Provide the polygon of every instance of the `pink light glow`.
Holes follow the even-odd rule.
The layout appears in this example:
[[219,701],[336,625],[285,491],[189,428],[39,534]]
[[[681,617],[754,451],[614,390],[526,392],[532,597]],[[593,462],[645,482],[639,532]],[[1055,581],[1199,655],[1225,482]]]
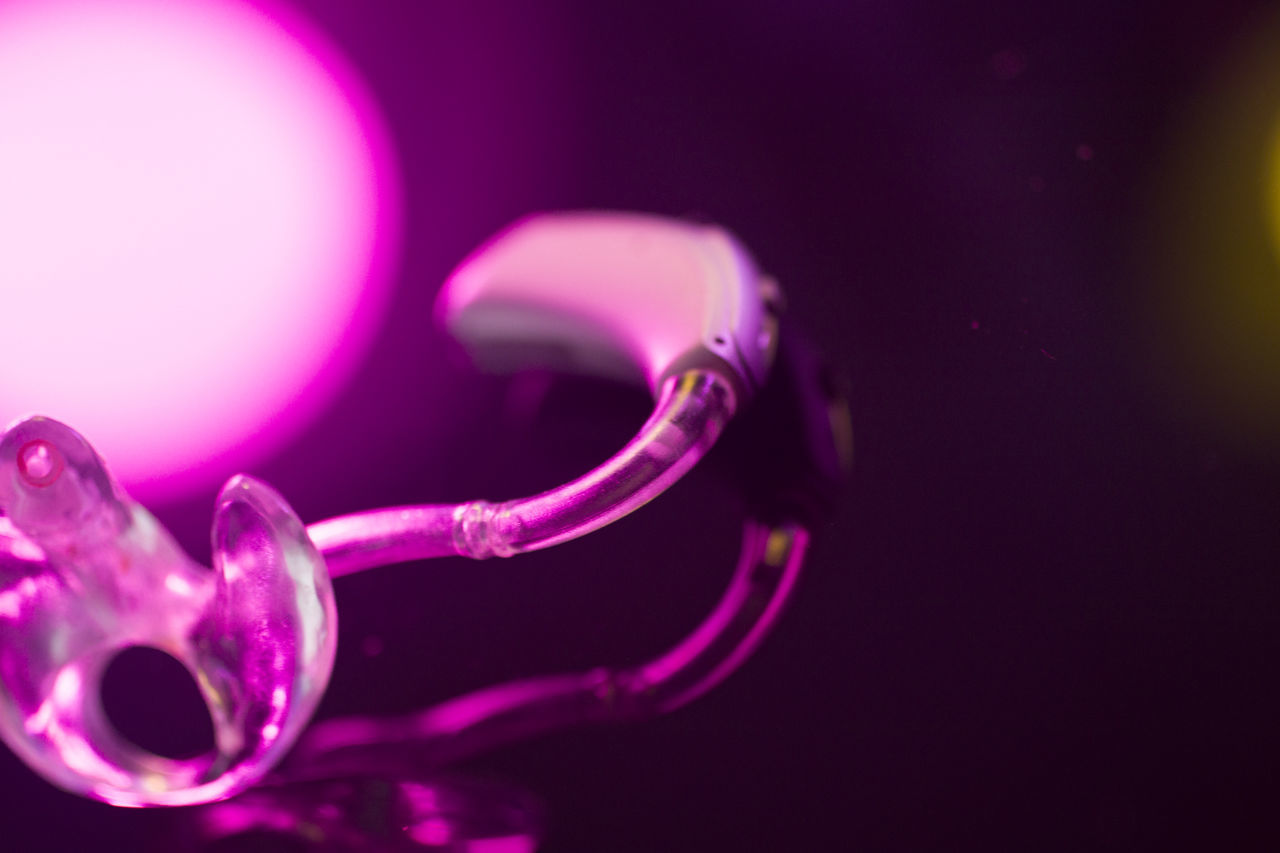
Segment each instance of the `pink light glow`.
[[0,589],[0,618],[8,618],[17,621],[23,618],[24,612],[30,603],[34,601],[47,585],[47,581],[28,576],[21,579],[8,589]]
[[391,157],[376,112],[343,62],[298,20],[233,0],[9,0],[0,3],[0,386],[0,423],[35,411],[67,421],[89,436],[127,487],[153,498],[206,486],[284,441],[324,404],[351,370],[384,306],[398,212]]
[[410,827],[407,833],[411,839],[425,846],[442,846],[449,842],[451,835],[450,826],[444,819],[433,817]]
[[537,849],[533,839],[528,836],[517,835],[497,838],[479,839],[469,842],[467,847],[468,853],[532,853]]

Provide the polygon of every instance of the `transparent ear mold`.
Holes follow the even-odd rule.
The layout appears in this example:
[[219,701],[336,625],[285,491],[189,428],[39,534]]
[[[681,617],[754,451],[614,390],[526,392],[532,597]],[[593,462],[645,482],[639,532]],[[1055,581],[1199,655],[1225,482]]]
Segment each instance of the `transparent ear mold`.
[[[297,517],[273,490],[250,477],[233,477],[218,497],[213,526],[213,569],[194,564],[147,511],[126,497],[89,444],[77,433],[56,421],[36,417],[15,424],[0,439],[0,725],[2,738],[33,769],[62,788],[119,805],[182,805],[216,800],[253,782],[283,754],[309,719],[329,679],[336,645],[336,614],[327,568]],[[181,762],[147,753],[121,737],[105,717],[98,686],[106,666],[121,649],[141,645],[165,651],[187,666],[206,701],[214,725],[215,749],[209,754]]]

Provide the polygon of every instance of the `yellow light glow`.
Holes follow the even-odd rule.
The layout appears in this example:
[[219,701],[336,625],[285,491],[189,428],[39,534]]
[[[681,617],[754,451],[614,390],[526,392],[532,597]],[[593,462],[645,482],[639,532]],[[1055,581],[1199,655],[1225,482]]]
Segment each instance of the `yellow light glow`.
[[1146,360],[1154,384],[1170,393],[1177,418],[1207,425],[1239,447],[1252,447],[1269,456],[1280,453],[1280,17],[1266,26],[1249,27],[1225,57],[1219,72],[1182,103],[1183,112],[1176,116],[1166,159],[1156,173],[1151,197],[1141,206],[1149,289],[1143,308],[1149,321]]

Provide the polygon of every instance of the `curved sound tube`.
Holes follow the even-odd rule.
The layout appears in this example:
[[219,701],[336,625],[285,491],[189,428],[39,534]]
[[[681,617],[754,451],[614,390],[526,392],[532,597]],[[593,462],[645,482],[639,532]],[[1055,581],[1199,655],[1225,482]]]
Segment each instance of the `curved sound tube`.
[[505,744],[580,725],[636,721],[676,710],[717,685],[745,661],[776,621],[797,580],[809,537],[808,531],[794,523],[770,525],[754,520],[747,522],[736,571],[716,608],[690,635],[666,653],[638,666],[622,669],[603,667],[583,673],[535,678],[486,688],[407,717],[387,720],[366,718],[334,720],[317,724],[306,733],[285,769],[305,776],[359,774],[371,767],[435,769]]
[[444,556],[463,556],[480,559],[545,548],[587,534],[635,510],[669,487],[695,464],[715,442],[734,411],[734,398],[728,383],[712,372],[692,371],[665,381],[654,413],[634,439],[606,463],[566,485],[532,497],[495,504],[483,500],[454,505],[426,505],[393,507],[345,516],[311,525],[307,532],[321,550],[334,577],[388,563]]

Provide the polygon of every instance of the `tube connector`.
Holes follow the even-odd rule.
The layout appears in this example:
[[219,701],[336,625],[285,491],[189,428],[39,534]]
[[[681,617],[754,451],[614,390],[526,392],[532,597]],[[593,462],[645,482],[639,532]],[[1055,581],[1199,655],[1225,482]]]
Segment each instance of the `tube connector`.
[[510,519],[510,509],[506,503],[495,504],[484,500],[477,500],[459,505],[453,515],[452,541],[457,554],[474,559],[487,559],[491,557],[509,557],[521,551],[510,543],[511,538],[503,523]]

